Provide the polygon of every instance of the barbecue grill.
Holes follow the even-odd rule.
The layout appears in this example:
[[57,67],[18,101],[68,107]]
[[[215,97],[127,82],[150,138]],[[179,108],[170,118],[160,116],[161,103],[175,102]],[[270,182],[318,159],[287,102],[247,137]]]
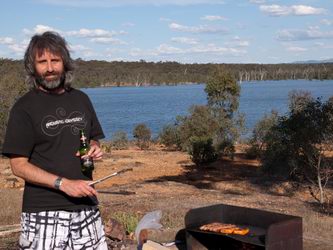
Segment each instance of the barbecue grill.
[[[220,204],[193,209],[188,212],[185,217],[186,241],[187,250],[196,250],[245,249],[291,250],[299,250],[303,248],[302,241],[302,218],[300,217],[265,211],[263,210]],[[250,229],[249,233],[245,235],[240,235],[226,234],[203,231],[199,229],[201,226],[213,222],[217,222],[230,224],[234,224],[241,227],[244,226]]]

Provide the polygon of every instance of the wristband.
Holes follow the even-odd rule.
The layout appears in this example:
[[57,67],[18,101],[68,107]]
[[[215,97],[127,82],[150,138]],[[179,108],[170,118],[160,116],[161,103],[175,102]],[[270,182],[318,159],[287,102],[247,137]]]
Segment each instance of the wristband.
[[59,177],[55,180],[54,185],[55,189],[59,190],[62,183],[62,177]]

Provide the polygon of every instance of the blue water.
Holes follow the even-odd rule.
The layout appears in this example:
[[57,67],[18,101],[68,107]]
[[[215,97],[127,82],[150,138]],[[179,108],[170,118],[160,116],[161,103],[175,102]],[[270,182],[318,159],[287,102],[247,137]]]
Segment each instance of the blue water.
[[[143,87],[124,87],[102,88],[92,88],[82,89],[91,99],[107,139],[111,139],[113,134],[119,130],[127,132],[129,138],[132,138],[132,132],[135,126],[140,123],[146,123],[151,130],[154,136],[157,136],[165,124],[174,122],[177,115],[186,115],[190,106],[195,105],[203,105],[207,104],[204,84],[198,85],[159,86]],[[279,81],[243,82],[241,85],[241,94],[239,111],[245,114],[246,121],[245,125],[249,133],[256,122],[262,118],[264,114],[268,113],[273,109],[283,114],[288,110],[288,93],[292,90],[303,90],[310,91],[314,97],[322,97],[324,100],[333,95],[333,81],[312,81],[302,80],[292,81],[287,80]]]

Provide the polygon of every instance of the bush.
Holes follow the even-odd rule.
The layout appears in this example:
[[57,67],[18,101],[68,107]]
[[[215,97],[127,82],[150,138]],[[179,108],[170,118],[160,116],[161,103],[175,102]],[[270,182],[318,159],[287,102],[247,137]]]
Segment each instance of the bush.
[[135,137],[137,141],[137,145],[141,148],[139,149],[148,149],[149,147],[150,142],[151,138],[151,131],[146,125],[146,124],[141,123],[143,124],[139,124],[134,128],[133,133],[134,139]]
[[112,145],[115,149],[119,150],[123,149],[127,149],[128,147],[128,140],[127,133],[123,131],[118,131],[114,133],[112,137]]
[[180,133],[176,125],[165,125],[159,135],[159,139],[161,143],[165,145],[166,147],[171,149],[175,148],[177,149],[181,149]]
[[211,138],[207,137],[192,137],[190,141],[191,141],[191,147],[189,153],[191,156],[192,161],[198,166],[216,161],[217,159],[217,154],[213,146],[213,141]]
[[18,64],[13,61],[0,59],[0,70],[1,74],[0,81],[0,151],[4,140],[5,132],[10,111],[10,110],[15,101],[28,90],[28,86],[24,83],[23,68],[23,64]]
[[320,197],[314,196],[322,205],[325,199],[325,186],[333,176],[333,168],[332,159],[324,153],[333,151],[333,103],[329,100],[323,103],[319,97],[316,101],[303,93],[292,95],[292,104],[288,114],[279,118],[277,124],[270,129],[265,138],[266,149],[263,154],[263,171],[281,175],[287,178],[291,178],[310,183],[318,188]]
[[101,143],[101,149],[106,153],[111,153],[112,149],[112,143],[103,141]]
[[247,158],[253,159],[257,158],[261,158],[265,145],[269,139],[268,136],[270,135],[269,132],[271,131],[272,127],[277,125],[278,119],[278,114],[276,111],[272,111],[270,115],[265,115],[261,120],[257,122],[252,132],[252,135],[249,141],[250,147],[246,150],[246,154]]
[[181,116],[177,117],[177,125],[179,136],[179,144],[180,148],[184,151],[188,151],[191,147],[191,137],[206,137],[213,138],[217,131],[219,127],[218,121],[216,120],[208,106],[201,106],[197,105],[190,108],[190,114],[187,116]]

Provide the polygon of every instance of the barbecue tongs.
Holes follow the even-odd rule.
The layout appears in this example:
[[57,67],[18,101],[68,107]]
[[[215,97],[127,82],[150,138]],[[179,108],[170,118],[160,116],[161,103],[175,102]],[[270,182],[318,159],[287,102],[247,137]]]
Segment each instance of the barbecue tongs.
[[123,169],[119,171],[118,171],[106,176],[91,182],[91,183],[88,184],[91,186],[97,184],[106,180],[112,177],[120,174],[123,173],[130,171],[134,170],[132,169],[134,168],[125,168],[127,169]]

